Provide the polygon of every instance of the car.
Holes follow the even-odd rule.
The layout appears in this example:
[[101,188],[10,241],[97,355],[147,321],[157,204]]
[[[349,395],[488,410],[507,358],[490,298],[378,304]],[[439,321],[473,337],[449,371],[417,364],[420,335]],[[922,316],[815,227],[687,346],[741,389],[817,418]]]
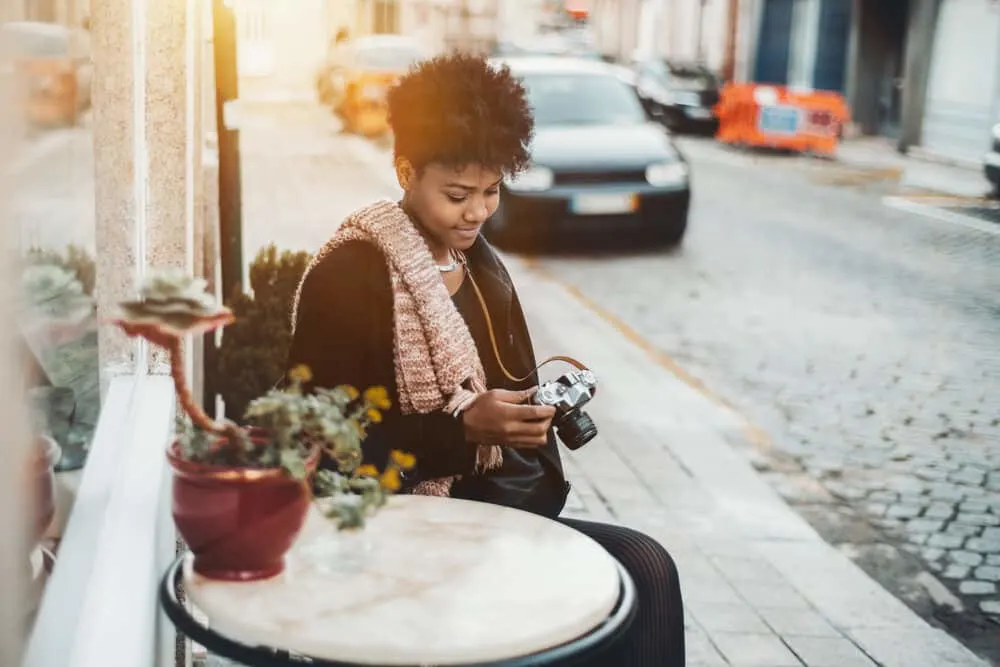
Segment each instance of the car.
[[709,69],[700,64],[672,61],[656,58],[634,60],[631,67],[636,77],[636,87],[648,111],[657,116],[674,132],[685,132],[715,134],[719,123],[714,108],[719,102],[721,85],[717,76]]
[[992,187],[992,195],[1000,199],[1000,122],[992,127],[992,143],[991,148],[984,158],[984,172],[987,179],[990,183]]
[[535,134],[531,147],[531,164],[524,172],[502,182],[500,206],[486,224],[484,234],[499,246],[540,247],[565,244],[582,237],[615,238],[647,245],[674,246],[681,243],[686,230],[690,198],[689,163],[675,147],[667,129],[648,118],[633,88],[624,80],[619,67],[587,59],[516,57],[491,61],[509,67],[514,75],[522,80],[535,115]]
[[418,42],[407,36],[391,34],[380,34],[332,43],[318,86],[321,98],[342,121],[345,131],[370,136],[383,135],[388,129],[388,117],[386,97],[389,88],[413,65],[426,57]]
[[90,106],[93,72],[89,35],[85,30],[52,23],[29,21],[19,21],[0,24],[0,49],[12,54],[10,71],[3,74],[15,82],[24,118],[34,126],[75,125],[82,114]]

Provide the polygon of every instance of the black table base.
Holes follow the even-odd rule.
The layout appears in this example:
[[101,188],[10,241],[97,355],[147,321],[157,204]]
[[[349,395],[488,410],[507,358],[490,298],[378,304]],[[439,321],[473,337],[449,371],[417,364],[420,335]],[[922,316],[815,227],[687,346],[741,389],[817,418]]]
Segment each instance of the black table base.
[[[160,602],[167,616],[179,631],[195,642],[219,656],[242,663],[250,667],[301,667],[308,665],[315,667],[390,667],[373,663],[350,663],[304,656],[266,646],[250,646],[214,631],[196,620],[178,598],[184,561],[183,555],[173,563],[162,578],[160,589]],[[618,641],[634,621],[637,605],[634,583],[623,567],[616,561],[620,576],[620,593],[618,602],[607,619],[584,636],[565,644],[528,655],[494,662],[457,665],[453,667],[569,667],[591,659]],[[420,667],[415,663],[410,667]]]

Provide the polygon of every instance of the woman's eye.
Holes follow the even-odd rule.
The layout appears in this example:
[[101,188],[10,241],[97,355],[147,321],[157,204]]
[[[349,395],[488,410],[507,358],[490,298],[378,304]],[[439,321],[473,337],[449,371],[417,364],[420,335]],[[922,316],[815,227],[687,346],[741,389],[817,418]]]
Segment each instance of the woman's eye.
[[499,194],[499,190],[498,188],[496,189],[491,189],[486,191],[487,196],[495,196]]
[[447,194],[448,199],[454,203],[460,203],[465,202],[466,196],[462,195]]

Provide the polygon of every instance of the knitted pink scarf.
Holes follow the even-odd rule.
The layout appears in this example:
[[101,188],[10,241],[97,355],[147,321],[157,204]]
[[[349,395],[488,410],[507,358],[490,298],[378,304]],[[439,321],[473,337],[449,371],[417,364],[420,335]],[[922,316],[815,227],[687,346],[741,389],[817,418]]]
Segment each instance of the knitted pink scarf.
[[[292,320],[294,328],[303,283],[310,272],[328,253],[347,241],[362,240],[375,244],[385,256],[390,275],[394,301],[394,361],[399,407],[402,414],[424,414],[440,411],[452,413],[469,405],[476,395],[486,390],[485,375],[474,339],[448,293],[427,244],[405,212],[394,202],[382,201],[353,212],[313,258],[301,280],[293,304]],[[476,472],[498,468],[503,461],[500,446],[480,444],[477,449]],[[421,481],[413,491],[418,494],[448,496],[455,477]]]

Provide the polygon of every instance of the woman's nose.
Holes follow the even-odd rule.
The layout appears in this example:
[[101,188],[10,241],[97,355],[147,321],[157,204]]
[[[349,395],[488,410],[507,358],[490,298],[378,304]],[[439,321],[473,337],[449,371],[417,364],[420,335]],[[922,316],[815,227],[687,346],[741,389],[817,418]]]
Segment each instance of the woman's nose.
[[485,221],[489,213],[485,201],[478,201],[470,204],[467,208],[465,214],[465,218],[466,222],[475,223],[481,223]]

